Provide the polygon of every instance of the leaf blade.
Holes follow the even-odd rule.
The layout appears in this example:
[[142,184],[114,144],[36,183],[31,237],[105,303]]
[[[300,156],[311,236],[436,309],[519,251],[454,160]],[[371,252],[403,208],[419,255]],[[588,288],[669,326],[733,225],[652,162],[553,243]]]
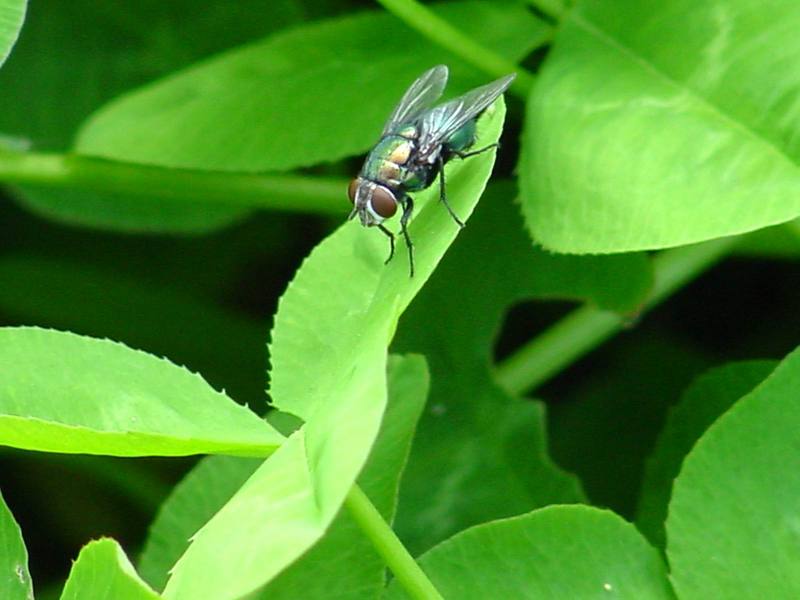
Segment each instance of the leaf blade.
[[[571,15],[530,99],[520,172],[526,220],[534,236],[546,246],[563,252],[604,253],[669,247],[745,232],[789,220],[800,214],[798,158],[792,102],[800,93],[800,83],[788,67],[793,56],[800,55],[800,44],[787,36],[792,24],[800,23],[800,10],[792,3],[779,0],[769,3],[774,19],[762,19],[764,4],[741,0],[694,10],[683,0],[675,5],[627,2],[613,10],[596,0],[588,0]],[[785,42],[776,58],[772,48],[758,42],[773,35]],[[765,88],[762,71],[773,67],[771,84]],[[721,44],[715,62],[710,59],[715,41]],[[732,51],[738,45],[754,49],[745,54]]]
[[210,452],[265,455],[284,439],[254,414],[208,386],[202,378],[163,360],[112,342],[42,329],[22,327],[0,329],[0,439],[5,445],[32,450],[124,456],[164,455],[172,456]]

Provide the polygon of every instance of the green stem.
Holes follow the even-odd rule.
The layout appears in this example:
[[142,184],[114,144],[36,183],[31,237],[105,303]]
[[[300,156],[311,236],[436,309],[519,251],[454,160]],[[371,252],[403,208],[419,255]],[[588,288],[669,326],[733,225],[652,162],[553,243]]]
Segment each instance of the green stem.
[[420,600],[443,600],[441,596],[421,568],[414,560],[370,500],[358,486],[354,485],[344,502],[350,513],[359,526],[373,544],[377,552],[383,557],[394,576],[410,597]]
[[345,199],[346,181],[335,178],[311,177],[298,175],[251,174],[243,173],[173,169],[110,161],[68,154],[32,153],[0,151],[0,183],[29,184],[59,188],[71,188],[97,192],[119,193],[141,197],[143,201],[167,198],[171,200],[290,211],[308,213],[345,214],[347,210]]
[[[535,388],[625,327],[630,322],[622,315],[587,305],[576,310],[522,347],[515,353],[496,366],[496,377],[500,384],[514,394],[522,394]],[[660,253],[653,261],[654,273],[654,283],[651,292],[640,313],[648,311],[681,287],[718,262],[729,252],[738,240],[735,236],[694,245],[682,247]]]
[[523,100],[527,99],[535,79],[532,74],[466,35],[429,9],[414,0],[376,0],[384,7],[421,34],[493,77],[501,77],[513,72],[517,72],[517,78],[509,89]]

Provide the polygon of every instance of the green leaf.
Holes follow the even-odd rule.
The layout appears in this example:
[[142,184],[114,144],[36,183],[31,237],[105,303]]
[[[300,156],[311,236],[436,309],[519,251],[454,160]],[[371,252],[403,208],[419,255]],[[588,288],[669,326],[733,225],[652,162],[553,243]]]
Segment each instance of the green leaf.
[[82,549],[72,568],[61,596],[61,600],[83,600],[87,598],[94,600],[158,600],[159,596],[154,592],[141,580],[119,544],[111,539],[102,539],[91,542]]
[[73,189],[56,189],[26,185],[18,187],[12,197],[25,208],[36,214],[63,224],[130,233],[146,233],[203,234],[236,223],[251,213],[250,209],[177,201],[160,197],[156,194],[146,197],[122,194],[102,193]]
[[796,526],[800,508],[800,351],[795,350],[755,389],[740,400],[708,429],[685,459],[680,475],[675,481],[666,525],[667,553],[672,570],[672,581],[680,597],[685,600],[712,598],[718,599],[797,598],[800,594],[800,529]]
[[772,259],[785,259],[796,260],[800,255],[800,221],[795,220],[782,225],[763,229],[744,236],[736,245],[735,252],[739,255],[761,257]]
[[0,0],[0,66],[4,63],[16,41],[24,20],[27,4],[26,0]]
[[[76,146],[78,152],[104,157],[174,167],[247,171],[282,170],[331,161],[363,152],[376,141],[381,126],[405,89],[421,72],[439,62],[453,63],[453,94],[481,82],[470,68],[387,13],[374,11],[323,21],[288,30],[194,66],[115,100],[93,115],[81,129]],[[521,5],[469,1],[434,6],[440,15],[511,60],[520,60],[545,39],[548,29]]]
[[[209,0],[200,11],[192,0],[116,0],[110,5],[99,7],[94,0],[37,0],[30,5],[20,40],[7,64],[0,72],[0,131],[31,140],[37,148],[61,150],[68,148],[78,126],[92,111],[121,93],[215,53],[281,29],[306,18],[308,12],[295,0],[274,0],[266,4],[260,0],[239,0],[234,11],[226,0]],[[19,0],[2,0],[3,5],[25,5]]]
[[648,460],[637,512],[637,526],[653,543],[662,548],[665,544],[664,527],[673,481],[677,476],[684,458],[695,443],[714,421],[773,371],[777,363],[773,361],[751,361],[733,363],[712,370],[696,379],[685,392],[679,404],[671,410],[665,426],[659,437],[654,451]]
[[[615,598],[635,600],[675,598],[668,583],[665,567],[658,554],[632,526],[611,512],[583,506],[561,506],[542,509],[522,516],[493,522],[471,528],[442,543],[421,557],[420,564],[444,597],[462,600],[494,598],[506,598],[538,600],[576,598]],[[387,600],[408,598],[394,581],[390,586]]]
[[33,592],[32,583],[28,567],[28,557],[21,531],[1,494],[0,496],[0,596],[6,600],[29,600],[33,598]]
[[[162,507],[150,530],[139,567],[143,577],[158,589],[162,589],[168,578],[168,571],[187,547],[189,538],[227,502],[262,462],[255,460],[220,456],[206,458],[178,485]],[[363,534],[353,523],[348,512],[342,511],[322,538],[309,552],[270,583],[261,593],[269,598],[296,597],[313,598],[348,597],[363,598],[370,587],[377,594],[383,587],[383,563],[377,558]],[[389,363],[389,401],[380,432],[365,468],[359,477],[359,484],[388,520],[392,518],[400,475],[417,420],[425,402],[428,378],[424,363],[419,357],[398,358],[391,357]]]
[[[8,253],[0,258],[0,311],[16,322],[35,323],[45,327],[67,330],[83,335],[123,340],[127,345],[170,358],[200,373],[213,387],[226,390],[229,396],[252,407],[263,401],[263,340],[266,323],[261,320],[247,319],[206,299],[216,292],[188,293],[162,281],[154,283],[123,273],[121,268],[97,268],[76,260],[23,256]],[[198,256],[196,247],[183,247],[171,250],[196,262],[202,262],[206,273],[216,271],[205,256]],[[151,256],[162,256],[168,251],[159,246]],[[141,254],[145,269],[151,269],[146,254]],[[103,256],[103,260],[115,265],[116,256]],[[174,271],[168,271],[164,279],[172,279]],[[217,278],[223,275],[216,269]]]
[[602,253],[671,247],[749,231],[793,219],[800,215],[800,151],[796,107],[800,89],[795,66],[800,58],[800,5],[793,0],[735,0],[699,4],[690,0],[607,2],[603,0],[584,0],[564,22],[529,102],[519,171],[526,221],[535,239],[550,249],[575,253]]
[[[304,10],[295,0],[275,0],[266,4],[260,0],[240,0],[233,11],[225,0],[211,0],[199,11],[191,0],[119,0],[100,9],[94,0],[38,0],[30,8],[20,41],[6,67],[0,71],[0,131],[32,141],[35,147],[62,150],[70,146],[79,123],[102,104],[118,94],[207,56],[304,19]],[[146,198],[71,190],[57,190],[25,186],[14,197],[26,208],[59,222],[121,231],[199,233],[225,226],[249,213],[241,208],[198,206],[155,196]]]
[[25,449],[55,452],[133,456],[155,455],[172,456],[212,452],[246,455],[266,455],[282,442],[282,436],[254,414],[213,389],[200,377],[161,359],[109,341],[82,337],[73,334],[33,328],[1,328],[0,333],[0,444]]
[[[439,191],[434,188],[417,195],[420,210],[408,229],[416,245],[416,274],[411,279],[401,249],[394,261],[385,267],[386,240],[378,231],[364,229],[352,222],[344,225],[314,249],[280,301],[271,343],[271,394],[275,407],[303,418],[307,423],[278,449],[214,518],[195,537],[191,546],[176,565],[164,593],[166,598],[237,598],[266,584],[316,543],[335,516],[365,463],[379,429],[387,400],[386,349],[400,314],[426,281],[459,230],[435,199]],[[447,165],[448,188],[453,208],[464,218],[468,218],[485,186],[493,164],[493,152]],[[497,141],[505,112],[500,100],[479,120],[477,147]],[[221,567],[220,546],[229,547]]]
[[433,372],[430,408],[421,421],[402,489],[397,528],[403,541],[416,553],[466,527],[496,518],[514,515],[552,503],[579,501],[584,498],[576,480],[556,467],[548,456],[543,405],[512,397],[495,384],[490,371],[491,349],[500,322],[508,306],[529,297],[586,299],[607,308],[630,311],[641,303],[651,284],[650,262],[642,255],[607,257],[568,257],[549,254],[533,247],[520,222],[513,186],[504,183],[490,186],[473,219],[402,320],[393,349],[427,354]]

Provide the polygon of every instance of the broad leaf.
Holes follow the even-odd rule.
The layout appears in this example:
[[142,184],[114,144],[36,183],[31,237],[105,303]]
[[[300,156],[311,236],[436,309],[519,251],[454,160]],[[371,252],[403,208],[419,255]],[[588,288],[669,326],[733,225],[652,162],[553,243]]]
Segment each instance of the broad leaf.
[[94,600],[158,600],[159,596],[141,580],[122,549],[117,542],[111,539],[101,539],[90,543],[83,548],[73,565],[61,596],[61,600],[83,600],[87,598]]
[[[264,463],[233,498],[195,537],[193,543],[178,562],[164,592],[166,598],[236,598],[257,589],[275,577],[316,542],[331,523],[362,468],[378,432],[386,404],[386,351],[400,314],[423,285],[458,232],[448,213],[435,200],[438,190],[434,188],[416,196],[420,210],[408,229],[416,245],[416,275],[411,279],[401,245],[395,261],[385,266],[386,239],[377,231],[364,229],[353,222],[344,225],[317,247],[303,265],[280,302],[271,344],[271,398],[278,409],[302,417],[307,424],[292,436]],[[449,195],[454,209],[465,219],[471,213],[487,182],[493,163],[493,152],[462,161],[455,161],[447,166]],[[477,145],[482,146],[498,140],[505,109],[500,100],[479,120]],[[221,546],[230,547],[224,558],[228,567],[210,570],[207,565],[217,563]]]
[[[666,569],[658,554],[631,525],[612,513],[588,507],[549,507],[517,517],[477,526],[460,533],[421,556],[420,564],[444,598],[472,599],[503,598],[539,600],[576,598],[616,598],[633,600],[674,599],[667,578]],[[408,597],[394,581],[386,600],[396,600]]]
[[[234,224],[249,215],[251,211],[242,207],[219,206],[189,201],[176,201],[161,197],[155,192],[145,195],[129,195],[121,193],[103,193],[74,189],[57,189],[26,185],[12,189],[12,197],[31,212],[64,224],[121,232],[155,234],[162,233],[189,234],[201,234]],[[4,159],[0,153],[0,162]]]
[[[234,10],[226,0],[208,0],[199,11],[191,0],[118,0],[100,9],[94,0],[38,0],[31,5],[18,46],[0,75],[0,130],[31,141],[36,148],[64,150],[70,146],[79,123],[102,104],[117,95],[206,56],[259,37],[302,20],[308,12],[295,0],[239,0]],[[156,196],[137,197],[25,186],[14,195],[28,209],[63,223],[125,231],[202,232],[221,227],[248,214],[242,208],[195,206]]]
[[[208,0],[199,11],[191,0],[116,0],[108,7],[99,7],[94,0],[38,0],[30,3],[24,29],[11,57],[0,73],[0,131],[31,140],[38,149],[64,150],[69,147],[79,124],[94,110],[117,95],[208,56],[289,26],[307,17],[307,10],[296,0],[274,0],[266,4],[260,0],[239,0],[233,10],[228,0]],[[19,0],[1,0],[3,6],[25,5]]]
[[[239,403],[254,407],[263,402],[263,339],[266,322],[246,318],[205,299],[214,292],[188,293],[162,282],[150,283],[143,276],[132,277],[120,268],[94,268],[85,263],[68,259],[21,256],[9,253],[0,258],[0,311],[17,322],[32,323],[94,337],[108,337],[160,356],[166,356],[200,374],[215,388],[222,389]],[[152,257],[171,251],[203,263],[204,271],[222,276],[205,258],[198,256],[196,247],[166,250],[162,247],[154,249]],[[145,252],[139,254],[146,270],[151,259]],[[168,280],[181,266],[175,264],[175,269],[166,273],[163,278]],[[105,256],[101,259],[114,263],[118,256]],[[191,283],[199,283],[199,277],[193,274]]]
[[796,64],[800,61],[800,4],[792,0],[727,0],[720,2],[637,0],[583,0],[565,20],[529,101],[520,171],[524,211],[532,236],[546,247],[563,252],[598,253],[664,248],[745,232],[793,219],[800,215],[800,139],[797,113],[800,85]]
[[33,592],[32,583],[28,567],[28,556],[20,528],[0,494],[0,597],[9,600],[29,600],[33,598]]
[[740,400],[708,429],[685,459],[680,475],[675,481],[666,526],[667,550],[675,588],[681,599],[787,599],[800,597],[800,530],[797,525],[797,516],[800,512],[800,351],[795,350],[755,389]]
[[169,362],[110,341],[82,337],[72,334],[33,328],[2,328],[0,332],[0,444],[25,449],[54,452],[132,456],[158,455],[169,456],[205,453],[221,453],[262,456],[270,453],[284,438],[253,413],[212,388],[200,377]]
[[659,437],[656,447],[648,460],[637,512],[637,526],[653,543],[662,548],[665,544],[664,525],[673,482],[679,472],[683,460],[694,444],[712,423],[738,400],[770,374],[777,364],[772,361],[750,361],[730,364],[713,370],[696,379],[685,392],[679,404],[671,410],[665,426]]
[[[454,57],[389,14],[375,11],[307,24],[219,56],[117,99],[93,115],[81,130],[76,147],[79,152],[109,158],[175,167],[247,171],[284,170],[338,159],[362,152],[375,142],[385,120],[407,86],[426,69],[437,63],[452,63],[454,84],[450,92],[464,92],[467,86],[483,81]],[[519,4],[468,1],[441,5],[435,9],[441,16],[515,62],[544,40],[548,29]]]
[[16,41],[24,19],[27,2],[26,0],[0,0],[0,65],[2,65],[9,54],[13,45]]
[[773,259],[797,259],[800,255],[800,221],[795,220],[785,224],[760,230],[743,237],[741,241],[736,244],[735,250],[738,254]]

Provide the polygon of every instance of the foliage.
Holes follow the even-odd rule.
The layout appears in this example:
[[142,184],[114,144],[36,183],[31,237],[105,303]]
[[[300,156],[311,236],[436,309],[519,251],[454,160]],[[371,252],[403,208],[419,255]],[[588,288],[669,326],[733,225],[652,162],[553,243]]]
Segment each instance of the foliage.
[[[797,515],[800,505],[800,361],[793,261],[798,257],[798,205],[800,6],[788,0],[522,2],[380,0],[380,8],[311,0],[112,3],[0,0],[0,178],[9,200],[0,209],[0,459],[0,598],[44,597],[137,599],[254,598],[796,598],[800,592]],[[437,183],[417,194],[409,232],[415,248],[415,274],[410,278],[406,243],[399,234],[391,262],[386,237],[346,219],[345,185],[408,83],[433,64],[450,65],[449,98],[515,70],[517,81],[478,119],[475,146],[492,150],[445,165],[449,205],[468,225],[462,233],[441,204]],[[682,287],[734,252],[762,261],[733,263],[731,289],[715,275],[671,298]],[[51,566],[37,534],[67,547]],[[625,329],[625,335],[581,362],[583,356]],[[180,456],[209,455],[187,471]],[[691,332],[716,322],[703,342]]]

